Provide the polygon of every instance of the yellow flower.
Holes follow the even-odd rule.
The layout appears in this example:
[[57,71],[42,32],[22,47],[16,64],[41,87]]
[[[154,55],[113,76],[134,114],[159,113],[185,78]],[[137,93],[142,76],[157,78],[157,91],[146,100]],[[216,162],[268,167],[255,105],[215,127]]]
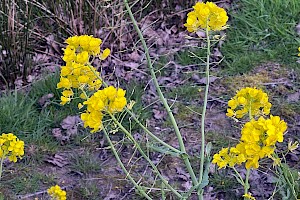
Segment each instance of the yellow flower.
[[[112,86],[103,89],[96,92],[90,97],[85,101],[84,100],[83,105],[88,105],[87,106],[87,108],[85,112],[81,114],[81,119],[83,120],[84,124],[85,127],[89,127],[93,129],[91,132],[95,132],[101,130],[102,128],[102,119],[104,114],[108,112],[112,114],[117,112],[121,112],[123,110],[127,103],[125,96],[126,91],[118,87],[118,89]],[[82,105],[79,106],[81,109]]]
[[[101,43],[102,45],[102,40],[98,38],[94,38],[93,36],[85,35],[75,36],[68,38],[65,42],[68,44],[64,50],[64,54],[63,59],[66,63],[66,65],[61,67],[61,77],[60,81],[57,85],[57,89],[62,88],[69,90],[73,88],[78,88],[82,89],[86,88],[91,91],[99,89],[103,81],[99,80],[100,74],[95,67],[94,67],[89,63],[90,59],[97,56],[101,59],[104,59],[108,57],[110,53],[110,49],[105,49],[101,54],[100,47]],[[62,95],[61,100],[61,104],[63,105],[67,103],[71,100],[70,96]]]
[[64,53],[63,60],[66,62],[72,62],[76,57],[75,48],[73,47],[68,46],[68,48],[67,46],[65,50],[64,48]]
[[17,158],[23,159],[22,158],[22,157],[24,154],[24,141],[19,140],[14,134],[10,133],[7,134],[3,133],[0,137],[0,157],[2,158],[6,158],[6,157],[12,162],[17,162]]
[[93,129],[91,132],[93,133],[98,131],[102,129],[102,124],[103,114],[99,111],[92,111],[94,112],[89,112],[83,113],[81,114],[81,118],[84,123],[84,128],[89,127]]
[[[227,166],[232,167],[237,164],[239,165],[246,161],[245,155],[237,148],[235,147],[231,147],[230,149],[228,148],[223,148],[219,153],[214,155],[213,158],[212,163],[214,163],[218,165],[219,167],[219,169],[224,168]],[[228,152],[229,149],[229,154]]]
[[84,107],[83,104],[79,103],[78,104],[78,109],[80,109]]
[[100,56],[101,61],[102,60],[105,60],[110,54],[110,49],[106,48],[102,53]]
[[79,36],[79,44],[81,48],[85,51],[89,50],[89,45],[92,38],[91,36],[85,35],[81,35],[83,36]]
[[215,31],[224,29],[228,20],[228,17],[226,11],[222,8],[218,7],[217,5],[212,2],[208,2],[204,3],[197,2],[194,7],[193,5],[194,10],[188,13],[187,18],[186,24],[183,25],[188,28],[186,29],[190,32],[194,32],[198,30],[199,29],[206,29]]
[[[299,53],[300,51],[300,46],[298,49]],[[297,55],[300,56],[300,53]]]
[[62,77],[61,76],[60,81],[57,85],[58,90],[59,88],[63,88],[70,89],[72,86],[72,82],[67,78]]
[[261,117],[257,120],[253,119],[249,122],[246,123],[242,129],[241,134],[241,142],[237,145],[237,149],[245,155],[246,159],[246,169],[255,168],[259,168],[259,159],[266,157],[270,157],[273,153],[275,149],[276,142],[283,142],[283,136],[287,128],[286,123],[277,116],[273,116],[271,115],[269,119],[264,119],[266,118]]
[[245,194],[242,196],[250,200],[255,200],[255,198],[250,194],[252,193],[249,193]]
[[63,105],[64,105],[71,101],[71,98],[63,96],[61,96],[61,100],[60,104]]
[[270,109],[272,105],[268,100],[268,95],[261,90],[259,90],[259,89],[246,87],[238,91],[236,95],[230,100],[228,101],[228,105],[229,109],[227,109],[227,113],[226,115],[230,117],[242,118],[246,115],[251,114],[251,117],[256,116],[268,115],[270,113]]
[[77,47],[79,44],[79,37],[77,36],[72,36],[74,37],[69,37],[65,42],[69,45],[75,47]]
[[63,190],[59,187],[61,186],[56,185],[51,187],[47,190],[47,192],[51,197],[52,200],[64,200],[68,199],[66,197],[66,191]]
[[72,90],[65,90],[62,92],[63,96],[68,97],[74,96],[72,95],[74,94]]
[[86,64],[89,60],[89,55],[87,51],[82,51],[82,52],[77,54],[76,57],[76,62],[80,64]]
[[100,46],[102,42],[102,40],[97,38],[91,38],[89,46],[89,50],[91,51],[93,55],[96,55],[100,53]]
[[64,105],[72,100],[71,99],[71,98],[73,95],[74,94],[72,90],[64,90],[62,93],[63,96],[61,96],[61,103],[59,104]]
[[82,93],[78,96],[82,99],[86,99],[85,100],[89,97],[84,93]]

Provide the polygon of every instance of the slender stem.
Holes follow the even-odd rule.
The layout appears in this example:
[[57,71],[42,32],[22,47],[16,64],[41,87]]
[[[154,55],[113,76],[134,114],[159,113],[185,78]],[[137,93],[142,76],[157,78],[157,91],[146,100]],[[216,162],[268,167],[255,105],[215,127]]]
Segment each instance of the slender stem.
[[122,162],[112,142],[110,139],[110,138],[106,130],[107,129],[103,129],[104,134],[109,144],[114,155],[122,169],[126,174],[126,177],[130,178],[129,179],[134,185],[137,189],[146,199],[151,200],[153,199],[147,195],[145,191],[140,187],[142,186],[139,186],[131,176],[130,174],[125,167]]
[[238,177],[243,185],[244,187],[245,183],[239,172],[237,171],[235,167],[232,167],[232,168],[235,172]]
[[126,128],[110,113],[108,113],[112,119],[118,126],[126,135],[133,143],[137,149],[138,149],[141,154],[147,161],[160,178],[166,187],[168,187],[177,197],[181,198],[183,196],[175,190],[172,186],[168,184],[168,180],[167,182],[163,176],[162,176],[157,168],[150,159],[144,152],[141,148],[140,146],[133,137],[130,132],[128,132]]
[[2,177],[3,167],[3,163],[5,158],[3,157],[2,156],[0,163],[0,181]]
[[154,84],[160,98],[168,114],[179,142],[180,150],[182,153],[182,158],[192,179],[193,185],[197,185],[198,181],[193,170],[186,152],[184,143],[182,137],[175,119],[173,114],[161,90],[156,77],[152,64],[148,48],[145,41],[140,29],[139,28],[130,8],[127,0],[124,0],[124,3],[135,29],[136,30],[141,41],[144,49],[145,51],[147,62],[152,78]]
[[250,189],[249,183],[250,169],[247,169],[245,182],[244,187],[244,194],[247,194],[248,192],[249,187]]
[[177,149],[166,143],[160,139],[156,136],[150,131],[142,124],[141,123],[136,117],[129,109],[125,108],[126,112],[130,115],[141,128],[155,140],[164,146],[175,152],[179,154],[181,154],[181,151]]
[[[248,189],[250,188],[249,182],[249,178],[251,169],[247,169],[246,174],[246,176],[244,184],[244,194],[247,194],[248,193]],[[249,106],[249,119],[251,122],[252,118],[252,113],[251,111],[252,107],[251,109],[252,105],[252,101],[250,99]],[[247,198],[245,197],[244,199],[246,200]]]
[[206,77],[206,81],[205,92],[203,108],[201,118],[201,148],[200,159],[201,157],[200,164],[200,169],[199,178],[199,182],[202,182],[203,178],[204,166],[205,140],[205,118],[207,106],[208,96],[209,87],[210,79],[209,81],[210,76],[209,74],[210,56],[210,44],[209,31],[207,27],[206,29],[207,47],[207,51],[206,68],[206,72],[205,70]]

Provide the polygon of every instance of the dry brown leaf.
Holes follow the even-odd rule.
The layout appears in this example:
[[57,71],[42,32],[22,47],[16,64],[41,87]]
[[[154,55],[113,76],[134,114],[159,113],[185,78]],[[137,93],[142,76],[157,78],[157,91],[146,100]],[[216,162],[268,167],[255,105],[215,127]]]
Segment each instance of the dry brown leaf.
[[192,186],[192,181],[187,181],[181,184],[181,186],[186,190],[184,191],[188,191]]
[[300,34],[300,22],[299,24],[297,24],[296,28],[296,32],[299,36]]
[[63,157],[65,156],[60,154],[56,154],[52,157],[48,157],[45,161],[59,167],[61,167],[61,168],[69,163],[67,159],[68,158]]
[[55,41],[54,35],[52,34],[48,35],[47,37],[45,37],[47,43],[51,48],[52,46],[53,51],[54,49],[56,53],[60,54],[61,52],[60,48],[56,42]]
[[38,104],[42,107],[44,108],[45,107],[49,105],[50,103],[51,98],[55,97],[54,96],[54,94],[50,93],[45,95],[44,95],[38,100]]
[[287,101],[290,102],[295,102],[299,101],[300,97],[300,92],[296,92],[292,94],[289,94],[287,97]]
[[165,115],[165,112],[163,111],[158,110],[154,109],[153,108],[154,118],[157,119],[163,119]]
[[77,116],[69,116],[65,118],[61,123],[61,127],[66,130],[66,135],[69,137],[73,135],[77,134],[78,126],[81,122],[81,119]]
[[136,62],[140,62],[141,60],[141,55],[137,53],[139,52],[135,51],[131,52],[133,53],[128,54],[128,57],[132,60]]

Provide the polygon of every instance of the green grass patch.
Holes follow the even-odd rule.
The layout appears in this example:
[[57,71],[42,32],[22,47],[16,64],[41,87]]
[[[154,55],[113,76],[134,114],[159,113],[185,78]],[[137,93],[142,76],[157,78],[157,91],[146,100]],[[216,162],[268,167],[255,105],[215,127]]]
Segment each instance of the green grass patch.
[[294,0],[288,0],[284,1],[278,0],[242,0],[232,5],[235,6],[229,13],[230,17],[230,27],[227,31],[227,37],[221,50],[225,57],[226,69],[226,73],[234,74],[247,72],[260,63],[271,61],[275,61],[291,67],[296,67],[296,61],[300,40],[295,30],[297,23],[299,23],[300,9],[300,1]]
[[99,164],[99,161],[97,161],[96,156],[96,154],[93,154],[87,150],[81,154],[77,154],[77,153],[71,156],[70,169],[75,172],[84,174],[86,175],[90,173],[94,173],[99,172],[99,171],[101,168]]
[[[213,175],[209,177],[209,181],[210,181],[209,185],[213,187],[215,191],[219,191],[219,195],[221,195],[225,198],[223,199],[233,199],[240,200],[244,198],[237,196],[236,192],[236,188],[237,189],[241,187],[238,183],[234,176],[233,177],[230,173],[229,175],[229,170],[225,169],[227,170],[222,170],[212,174]],[[220,191],[224,191],[225,192],[220,192]]]

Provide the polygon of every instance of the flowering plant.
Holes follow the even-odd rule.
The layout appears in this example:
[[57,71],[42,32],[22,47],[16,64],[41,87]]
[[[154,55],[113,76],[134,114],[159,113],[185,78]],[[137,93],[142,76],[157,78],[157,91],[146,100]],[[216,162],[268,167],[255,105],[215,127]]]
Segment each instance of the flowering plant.
[[[259,168],[259,161],[263,158],[271,158],[276,161],[276,159],[274,155],[277,142],[282,142],[287,129],[287,125],[285,121],[281,120],[279,116],[268,116],[272,105],[268,100],[268,95],[261,90],[247,87],[240,90],[237,93],[228,103],[227,116],[234,118],[241,118],[248,116],[249,121],[245,123],[241,131],[240,142],[234,147],[228,148],[224,148],[214,155],[212,162],[218,165],[219,169],[227,167],[233,168],[238,175],[239,179],[239,182],[243,184],[245,190],[244,199],[256,199],[248,192],[249,186],[248,179],[250,174],[250,170]],[[245,183],[235,168],[235,165],[240,165],[245,162],[245,167],[247,170]]]
[[2,133],[2,134],[0,137],[0,156],[1,160],[0,165],[0,178],[1,180],[3,163],[6,158],[8,158],[9,161],[13,162],[17,162],[17,158],[22,159],[22,157],[24,154],[24,141],[20,140],[12,133],[7,133],[9,134]]
[[60,186],[56,185],[51,187],[47,190],[47,192],[51,198],[51,200],[64,200],[68,199],[66,197],[66,191],[62,190]]
[[[106,127],[110,125],[116,126],[123,132],[134,146],[148,163],[167,189],[180,199],[187,199],[195,189],[199,199],[203,199],[203,189],[208,183],[207,177],[209,158],[209,151],[205,157],[204,123],[207,101],[209,84],[210,48],[211,31],[217,31],[225,29],[228,18],[226,11],[215,4],[211,2],[203,3],[196,3],[194,10],[188,14],[186,26],[189,32],[193,32],[203,28],[206,32],[207,48],[206,73],[207,80],[202,119],[201,133],[202,139],[202,145],[200,155],[201,159],[199,177],[197,178],[194,170],[191,165],[189,156],[188,156],[183,139],[170,107],[159,86],[146,43],[128,4],[127,0],[123,0],[130,17],[142,43],[144,48],[150,73],[160,99],[169,116],[179,144],[179,149],[174,147],[163,141],[155,135],[145,126],[139,120],[130,110],[132,103],[126,107],[127,101],[125,97],[126,91],[120,88],[116,88],[107,84],[98,71],[92,64],[95,59],[103,60],[110,54],[110,50],[106,49],[101,52],[100,46],[102,42],[100,39],[85,35],[71,37],[66,40],[67,46],[64,50],[64,54],[63,59],[67,64],[61,67],[61,76],[60,81],[57,85],[58,89],[63,88],[61,99],[61,104],[64,105],[70,102],[74,98],[79,98],[74,95],[78,93],[83,102],[78,104],[78,108],[82,109],[81,118],[84,123],[84,127],[90,127],[92,133],[102,131],[110,146],[112,151],[121,167],[129,179],[141,194],[147,199],[152,199],[150,196],[140,184],[134,180],[122,162],[111,140]],[[192,180],[193,186],[190,190],[184,193],[180,193],[169,183],[149,157],[140,146],[129,130],[122,125],[122,121],[116,116],[119,112],[124,112],[131,116],[134,121],[152,138],[166,149],[165,151],[171,154],[175,154],[181,157]]]

